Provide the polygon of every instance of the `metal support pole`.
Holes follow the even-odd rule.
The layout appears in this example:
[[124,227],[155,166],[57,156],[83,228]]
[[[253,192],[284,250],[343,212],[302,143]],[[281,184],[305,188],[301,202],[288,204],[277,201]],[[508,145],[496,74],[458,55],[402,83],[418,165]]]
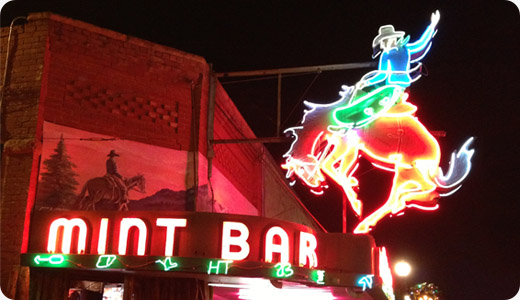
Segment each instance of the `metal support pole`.
[[341,64],[323,65],[315,66],[295,67],[291,68],[269,69],[263,70],[245,71],[229,72],[217,73],[217,77],[236,77],[259,76],[285,74],[305,73],[312,72],[332,71],[337,70],[357,69],[364,68],[370,68],[377,67],[378,63],[376,60],[372,62],[351,63]]
[[270,75],[277,75],[278,80],[277,103],[276,133],[276,136],[280,137],[281,131],[281,88],[282,74],[312,73],[320,73],[324,71],[345,70],[349,69],[372,68],[377,66],[377,61],[373,62],[367,62],[355,63],[309,66],[288,68],[270,69],[261,70],[245,71],[232,72],[216,73],[217,78],[236,77],[263,76]]
[[342,233],[346,234],[347,232],[347,198],[345,194],[346,193],[342,193]]
[[277,101],[277,126],[276,135],[279,136],[280,136],[281,118],[281,92],[282,78],[282,74],[278,74],[278,82]]
[[215,155],[212,142],[214,135],[214,118],[215,108],[216,88],[217,80],[215,74],[213,70],[213,65],[210,63],[209,80],[208,102],[207,123],[207,174],[208,186],[210,190],[211,194],[211,212],[214,212],[214,194],[212,184],[212,175],[213,159]]
[[291,142],[294,140],[293,139],[289,137],[266,137],[268,138],[264,138],[242,139],[230,139],[214,140],[210,140],[211,145],[220,144],[234,144],[255,143],[274,143]]
[[[295,141],[290,137],[279,136],[275,137],[265,137],[261,138],[243,139],[226,139],[214,140],[214,139],[209,141],[211,145],[220,144],[233,144],[256,143],[287,143]],[[445,137],[447,132],[443,131],[430,131],[431,134],[436,137]]]

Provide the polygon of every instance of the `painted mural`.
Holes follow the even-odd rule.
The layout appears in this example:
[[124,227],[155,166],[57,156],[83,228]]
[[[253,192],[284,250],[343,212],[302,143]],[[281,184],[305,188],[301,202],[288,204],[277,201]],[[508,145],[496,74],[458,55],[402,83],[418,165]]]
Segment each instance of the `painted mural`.
[[[257,210],[218,170],[214,170],[211,190],[205,174],[207,167],[206,160],[199,154],[199,185],[196,190],[190,183],[193,176],[193,164],[187,151],[175,150],[88,132],[68,127],[44,122],[44,137],[35,210],[160,210],[195,211],[195,195],[197,196],[198,210],[256,215]],[[233,205],[229,205],[229,199],[239,199]]]

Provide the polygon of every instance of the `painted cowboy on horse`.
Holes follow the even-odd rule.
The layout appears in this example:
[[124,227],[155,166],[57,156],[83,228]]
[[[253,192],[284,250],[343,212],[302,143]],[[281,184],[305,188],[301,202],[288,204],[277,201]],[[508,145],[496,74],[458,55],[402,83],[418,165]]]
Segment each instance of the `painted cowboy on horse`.
[[116,196],[115,193],[118,193],[117,197],[119,197],[124,202],[128,202],[128,191],[124,183],[124,179],[122,175],[118,173],[117,164],[115,158],[120,156],[115,150],[111,150],[107,156],[108,158],[106,162],[106,173],[105,178],[111,183],[113,187],[114,197]]
[[137,187],[137,191],[144,193],[145,191],[145,179],[143,175],[139,175],[129,178],[124,178],[118,171],[115,157],[119,157],[119,154],[115,150],[111,150],[106,161],[106,175],[102,177],[96,177],[87,181],[78,197],[78,205],[79,209],[90,210],[95,210],[95,205],[104,200],[116,205],[118,210],[128,210],[128,204],[129,200],[128,195],[128,191]]

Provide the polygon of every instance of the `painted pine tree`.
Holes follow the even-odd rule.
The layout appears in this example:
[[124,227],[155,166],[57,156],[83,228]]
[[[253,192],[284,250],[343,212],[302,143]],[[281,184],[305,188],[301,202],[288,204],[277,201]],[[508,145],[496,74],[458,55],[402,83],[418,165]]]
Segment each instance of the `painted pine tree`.
[[73,170],[76,166],[71,160],[70,156],[67,153],[65,143],[62,135],[52,155],[47,159],[43,163],[45,171],[41,173],[41,179],[39,184],[38,197],[41,202],[41,206],[56,208],[73,208],[76,198],[75,190],[78,184],[75,178],[78,175]]

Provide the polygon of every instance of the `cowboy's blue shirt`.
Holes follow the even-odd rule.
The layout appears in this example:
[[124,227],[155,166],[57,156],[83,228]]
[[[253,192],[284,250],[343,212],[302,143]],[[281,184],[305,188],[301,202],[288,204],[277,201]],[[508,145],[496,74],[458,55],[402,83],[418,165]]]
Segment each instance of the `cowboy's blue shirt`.
[[[385,82],[384,85],[389,85],[393,84],[406,88],[411,84],[412,80],[409,74],[410,72],[410,64],[420,61],[425,56],[429,49],[435,30],[434,26],[430,25],[422,35],[420,39],[412,43],[407,43],[399,47],[395,47],[383,52],[380,57],[378,69],[375,74],[366,80],[364,84],[368,86]],[[412,56],[419,54],[419,57],[412,59]]]

